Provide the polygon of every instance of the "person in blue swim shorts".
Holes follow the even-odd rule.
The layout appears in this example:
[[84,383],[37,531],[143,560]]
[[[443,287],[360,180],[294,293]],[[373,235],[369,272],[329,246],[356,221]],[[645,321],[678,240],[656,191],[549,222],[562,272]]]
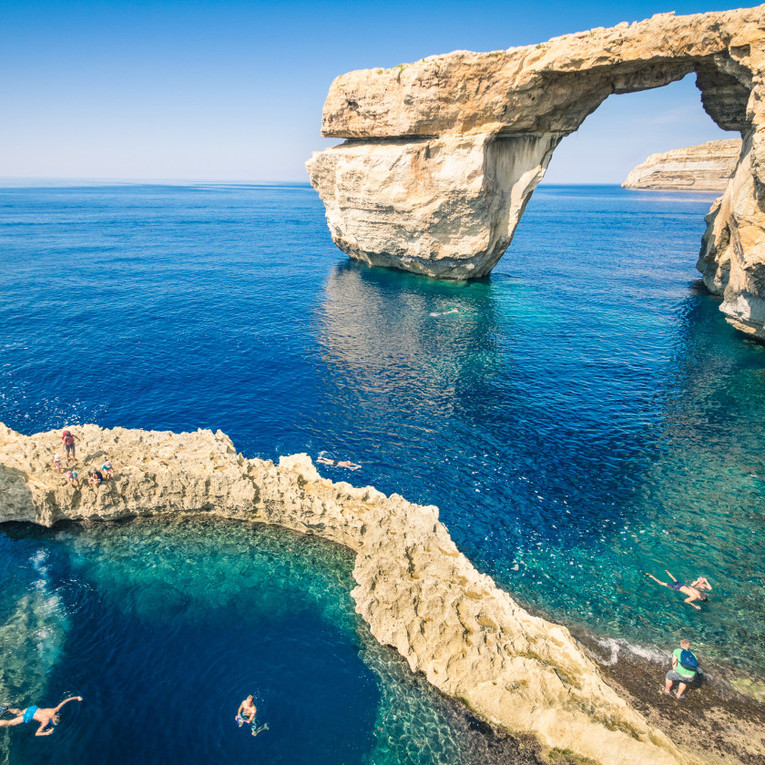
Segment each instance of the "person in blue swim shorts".
[[27,724],[35,722],[40,724],[34,736],[44,736],[51,735],[60,721],[60,717],[59,712],[63,706],[72,701],[77,701],[82,702],[82,696],[68,697],[53,708],[42,708],[32,705],[23,710],[8,708],[6,711],[16,716],[10,720],[0,720],[0,727],[11,727],[23,724]]
[[666,568],[665,571],[672,580],[672,582],[666,583],[646,571],[644,575],[650,578],[659,584],[671,590],[681,592],[687,596],[684,602],[699,610],[700,606],[696,605],[694,601],[698,600],[703,602],[708,600],[705,591],[711,591],[712,587],[708,580],[704,577],[697,577],[690,585],[686,585],[678,581]]

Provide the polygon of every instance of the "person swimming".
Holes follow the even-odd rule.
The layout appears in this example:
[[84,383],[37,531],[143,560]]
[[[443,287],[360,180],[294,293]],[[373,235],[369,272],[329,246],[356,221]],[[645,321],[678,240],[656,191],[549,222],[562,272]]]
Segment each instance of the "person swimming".
[[711,591],[712,587],[708,580],[704,577],[698,577],[689,585],[681,584],[671,573],[668,569],[664,570],[673,581],[667,584],[648,572],[645,572],[645,576],[649,577],[659,584],[672,590],[680,592],[688,596],[684,602],[690,605],[696,609],[701,610],[700,606],[696,605],[694,601],[699,600],[703,602],[709,600],[703,590]]
[[12,727],[23,724],[28,724],[34,722],[40,723],[34,736],[45,736],[50,735],[55,732],[55,728],[60,722],[60,717],[59,712],[63,706],[72,701],[83,701],[81,696],[67,698],[61,702],[54,708],[41,708],[34,705],[30,706],[23,710],[11,708],[5,710],[16,716],[10,720],[0,720],[0,727]]
[[255,704],[253,695],[249,695],[246,699],[241,702],[236,715],[235,720],[240,728],[247,723],[250,727],[252,736],[256,736],[261,732],[268,729],[268,724],[266,723],[260,726],[256,726],[255,720],[257,713],[257,708]]
[[361,466],[348,460],[338,460],[334,458],[326,452],[321,452],[317,458],[317,462],[331,466],[344,468],[352,470],[356,470],[361,468]]

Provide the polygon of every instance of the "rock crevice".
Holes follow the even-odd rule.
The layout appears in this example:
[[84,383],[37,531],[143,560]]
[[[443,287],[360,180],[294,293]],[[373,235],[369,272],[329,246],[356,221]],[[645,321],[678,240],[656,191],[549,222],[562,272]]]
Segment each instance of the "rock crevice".
[[[387,69],[368,69],[341,75],[332,84],[323,110],[322,131],[325,136],[347,139],[345,143],[314,155],[307,163],[310,179],[325,204],[330,231],[335,243],[350,256],[372,265],[400,268],[438,278],[463,279],[483,277],[490,272],[509,245],[529,197],[544,174],[554,150],[564,136],[574,131],[608,96],[662,86],[695,72],[703,107],[720,128],[741,133],[744,139],[738,166],[742,176],[729,184],[722,204],[705,237],[704,274],[707,285],[720,282],[707,274],[728,263],[737,276],[727,280],[722,308],[733,324],[765,339],[765,297],[758,272],[765,264],[761,235],[765,229],[765,210],[760,189],[765,181],[765,5],[754,8],[686,16],[661,14],[640,22],[556,37],[542,44],[485,53],[458,51]],[[745,249],[734,257],[716,236],[726,223],[730,231],[748,229],[737,241]]]
[[0,425],[0,521],[24,521],[50,526],[61,520],[109,520],[137,516],[204,512],[229,518],[274,524],[307,534],[316,534],[355,551],[355,607],[380,642],[394,647],[416,671],[445,693],[462,700],[484,718],[518,735],[534,735],[547,751],[558,750],[601,763],[635,765],[695,762],[633,709],[604,680],[600,672],[566,628],[529,614],[487,576],[479,573],[454,544],[435,507],[418,506],[397,495],[387,496],[371,487],[359,488],[321,478],[307,455],[284,456],[278,463],[242,457],[225,434],[206,431],[180,434],[83,426],[77,429],[80,464],[91,464],[107,453],[115,466],[116,478],[96,490],[71,487],[63,476],[48,467],[60,436],[55,432],[26,437]]

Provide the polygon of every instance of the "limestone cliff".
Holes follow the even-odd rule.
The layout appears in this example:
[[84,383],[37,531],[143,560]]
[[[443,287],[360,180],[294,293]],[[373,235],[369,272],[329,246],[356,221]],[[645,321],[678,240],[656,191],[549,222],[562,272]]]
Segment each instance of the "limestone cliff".
[[487,276],[507,248],[530,196],[544,174],[554,150],[562,138],[573,131],[609,96],[662,86],[695,72],[703,107],[720,128],[741,133],[744,139],[736,173],[710,218],[699,265],[708,288],[725,295],[722,309],[735,325],[765,339],[765,6],[748,9],[677,17],[668,12],[640,22],[556,37],[545,43],[485,53],[458,51],[387,69],[366,69],[339,76],[332,84],[323,111],[322,134],[347,139],[345,143],[314,155],[307,163],[310,179],[325,204],[330,232],[336,244],[351,257],[370,264],[399,268],[439,278],[466,279]]
[[306,454],[282,458],[277,467],[270,461],[245,459],[222,432],[200,431],[180,434],[83,426],[76,429],[81,464],[98,464],[108,455],[115,467],[115,480],[94,491],[74,488],[48,465],[61,440],[56,432],[25,437],[0,425],[0,521],[27,521],[49,526],[62,519],[101,520],[153,514],[204,513],[283,526],[304,533],[319,535],[355,551],[356,608],[378,640],[395,647],[412,667],[445,693],[462,700],[483,717],[517,734],[533,734],[547,750],[566,750],[577,757],[610,764],[636,765],[694,762],[617,695],[566,628],[530,615],[459,552],[434,507],[415,506],[398,495],[386,496],[370,487],[359,488],[321,478]]
[[631,171],[622,185],[624,188],[637,189],[711,191],[723,192],[734,170],[741,151],[741,141],[736,139],[714,141],[661,153],[653,154]]

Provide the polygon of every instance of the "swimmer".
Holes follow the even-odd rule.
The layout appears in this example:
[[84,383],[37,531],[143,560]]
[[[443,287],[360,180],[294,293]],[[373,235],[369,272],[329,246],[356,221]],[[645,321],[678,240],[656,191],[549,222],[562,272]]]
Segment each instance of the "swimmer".
[[249,695],[246,699],[241,702],[236,715],[235,720],[240,728],[246,723],[251,726],[252,735],[257,735],[256,729],[254,724],[257,713],[257,708],[255,704],[253,695]]
[[332,466],[345,468],[352,470],[360,469],[362,465],[359,465],[348,460],[340,461],[335,459],[331,459],[320,455],[317,459],[318,462]]
[[63,701],[53,708],[42,708],[35,706],[30,706],[23,710],[9,708],[7,711],[16,716],[11,720],[0,720],[0,727],[9,727],[36,722],[40,724],[34,736],[45,736],[50,735],[55,732],[55,728],[60,722],[60,717],[59,712],[64,705],[72,701],[83,701],[81,696],[67,698]]
[[685,585],[681,583],[671,574],[669,570],[665,569],[665,571],[672,580],[672,582],[667,584],[646,571],[645,575],[661,585],[675,591],[678,591],[688,596],[684,602],[690,605],[696,609],[701,610],[700,606],[696,605],[693,601],[699,600],[703,602],[708,600],[703,590],[711,591],[712,587],[708,580],[704,577],[698,577],[689,585]]

